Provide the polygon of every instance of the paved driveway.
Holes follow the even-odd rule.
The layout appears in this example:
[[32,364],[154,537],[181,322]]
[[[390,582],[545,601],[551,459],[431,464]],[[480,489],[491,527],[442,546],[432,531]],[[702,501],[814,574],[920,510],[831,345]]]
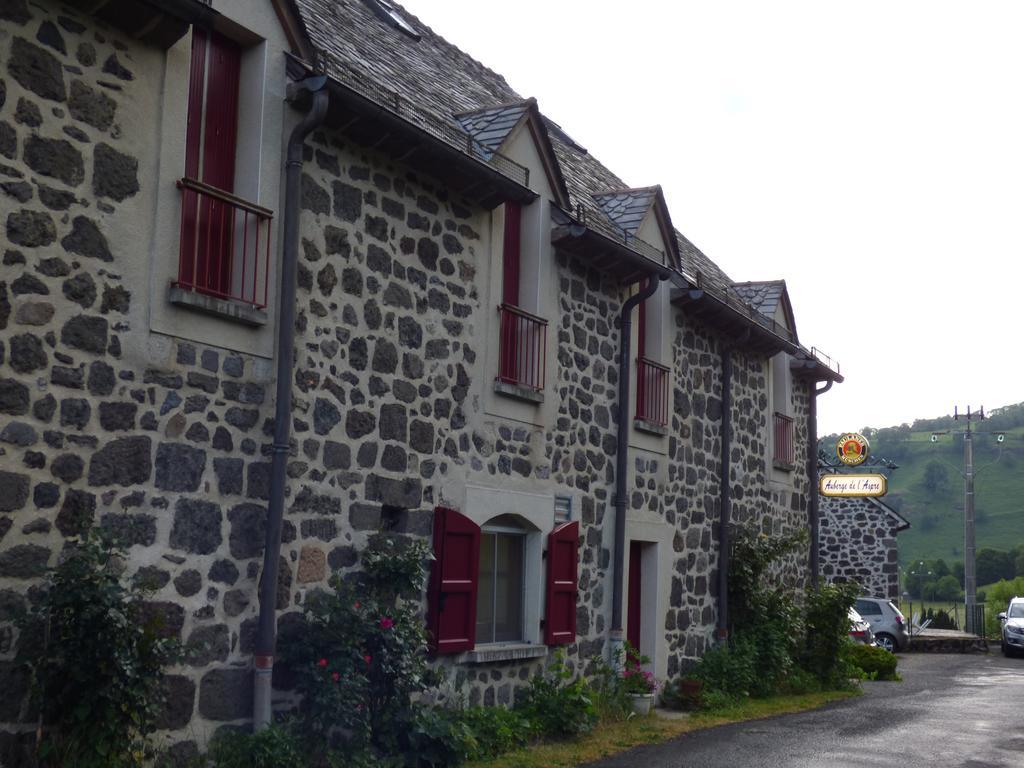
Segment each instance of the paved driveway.
[[899,665],[904,683],[864,683],[865,695],[816,711],[727,726],[691,734],[657,746],[639,748],[589,765],[595,768],[630,766],[641,768],[829,768],[880,766],[887,768],[1020,768],[1024,765],[1024,659],[1005,659],[997,652],[990,655],[973,654],[959,655],[903,654]]

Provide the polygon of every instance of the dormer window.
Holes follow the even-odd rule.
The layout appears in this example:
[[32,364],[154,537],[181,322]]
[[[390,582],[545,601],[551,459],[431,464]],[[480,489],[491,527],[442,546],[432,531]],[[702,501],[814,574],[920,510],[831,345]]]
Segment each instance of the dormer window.
[[420,40],[421,36],[409,22],[405,19],[394,5],[388,0],[364,0],[369,7],[380,17],[389,24],[414,40]]

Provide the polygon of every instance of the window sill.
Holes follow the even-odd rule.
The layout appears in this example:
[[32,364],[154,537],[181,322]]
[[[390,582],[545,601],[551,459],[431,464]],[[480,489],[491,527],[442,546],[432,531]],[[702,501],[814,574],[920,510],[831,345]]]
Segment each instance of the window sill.
[[261,327],[267,324],[268,316],[266,311],[244,303],[227,299],[223,299],[194,291],[190,291],[174,285],[170,285],[168,291],[168,298],[172,304],[215,316],[252,327]]
[[499,380],[495,380],[494,385],[494,392],[503,396],[536,404],[541,404],[545,401],[543,392],[527,387]]
[[634,429],[641,431],[661,436],[667,436],[669,431],[667,425],[660,425],[656,423],[642,419],[635,418],[633,422]]
[[483,647],[466,652],[455,658],[456,663],[465,664],[477,664],[508,661],[524,660],[545,657],[548,652],[548,646],[525,643],[503,643]]
[[782,461],[778,459],[773,459],[773,468],[781,471],[790,472],[796,469],[796,465],[792,463]]

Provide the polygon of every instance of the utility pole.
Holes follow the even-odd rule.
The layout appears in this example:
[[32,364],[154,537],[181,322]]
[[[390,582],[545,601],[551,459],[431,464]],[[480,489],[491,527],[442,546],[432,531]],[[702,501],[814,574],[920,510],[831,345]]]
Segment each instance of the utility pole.
[[983,420],[985,416],[983,407],[976,413],[972,413],[969,405],[966,415],[961,415],[954,409],[954,420],[965,419],[967,423],[964,433],[964,502],[965,516],[964,520],[965,616],[965,628],[968,633],[977,634],[976,621],[977,617],[975,515],[974,473],[973,460],[973,445],[971,423],[973,419]]

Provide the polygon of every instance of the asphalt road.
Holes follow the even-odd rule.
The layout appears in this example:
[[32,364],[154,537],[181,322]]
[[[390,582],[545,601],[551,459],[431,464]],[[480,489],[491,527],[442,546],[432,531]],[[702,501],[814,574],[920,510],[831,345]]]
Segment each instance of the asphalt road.
[[870,766],[877,768],[1021,768],[1024,764],[1024,658],[1004,659],[996,646],[993,654],[902,654],[899,660],[903,683],[865,682],[863,696],[815,711],[726,726],[690,734],[660,745],[638,748],[588,765],[592,768],[632,767],[645,768],[835,768]]

